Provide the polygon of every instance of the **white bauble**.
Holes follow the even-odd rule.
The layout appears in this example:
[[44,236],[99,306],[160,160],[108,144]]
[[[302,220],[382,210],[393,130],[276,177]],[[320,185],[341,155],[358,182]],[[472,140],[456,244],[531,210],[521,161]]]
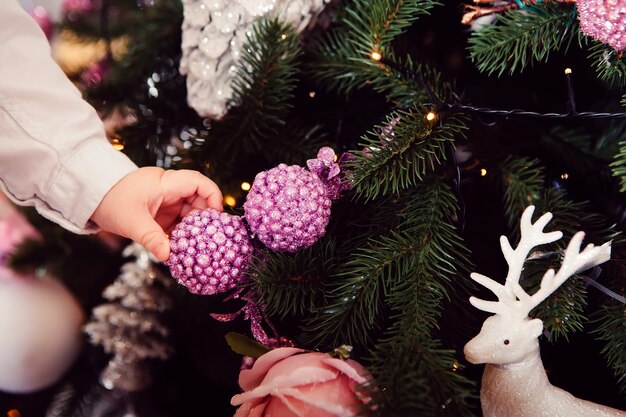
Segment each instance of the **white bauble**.
[[72,364],[80,350],[82,339],[81,326],[85,317],[82,310],[70,292],[57,280],[47,277],[42,278],[13,276],[10,271],[0,267],[0,334],[2,338],[0,345],[0,391],[16,393],[28,393],[42,389],[58,381]]
[[182,27],[182,55],[180,63],[180,73],[187,76],[188,104],[201,116],[216,119],[222,118],[232,104],[233,98],[232,84],[241,55],[241,51],[247,36],[251,35],[254,22],[262,16],[278,17],[282,21],[292,24],[299,33],[316,23],[316,19],[331,0],[183,0],[184,16]]

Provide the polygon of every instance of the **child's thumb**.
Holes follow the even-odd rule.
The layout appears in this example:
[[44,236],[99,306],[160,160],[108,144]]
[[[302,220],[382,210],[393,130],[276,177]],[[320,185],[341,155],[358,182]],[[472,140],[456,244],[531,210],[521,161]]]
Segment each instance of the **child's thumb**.
[[140,244],[150,252],[158,259],[163,262],[164,262],[168,259],[170,251],[169,239],[159,224],[147,213],[140,219],[136,219],[136,221],[131,223],[132,230],[129,233],[129,237]]

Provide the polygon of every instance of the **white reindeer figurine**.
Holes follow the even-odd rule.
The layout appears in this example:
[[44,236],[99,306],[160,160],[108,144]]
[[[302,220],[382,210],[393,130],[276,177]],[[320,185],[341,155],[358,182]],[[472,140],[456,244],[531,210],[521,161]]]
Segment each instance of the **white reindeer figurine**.
[[553,242],[563,237],[560,231],[544,233],[543,229],[553,216],[547,212],[533,224],[531,220],[535,206],[528,206],[521,218],[521,240],[514,250],[506,237],[502,236],[500,240],[502,251],[509,267],[504,286],[479,273],[471,273],[471,278],[493,292],[499,301],[488,301],[470,297],[471,304],[481,310],[496,314],[486,319],[479,334],[465,345],[464,354],[468,361],[475,364],[486,363],[482,379],[480,397],[484,417],[626,417],[626,412],[580,399],[561,389],[550,384],[541,360],[538,338],[543,332],[542,320],[528,318],[529,312],[552,293],[570,276],[604,262],[610,258],[611,241],[597,247],[590,244],[580,253],[580,247],[585,234],[581,231],[574,235],[567,247],[561,267],[556,273],[550,268],[543,276],[539,290],[531,296],[525,292],[519,284],[523,263],[534,246]]

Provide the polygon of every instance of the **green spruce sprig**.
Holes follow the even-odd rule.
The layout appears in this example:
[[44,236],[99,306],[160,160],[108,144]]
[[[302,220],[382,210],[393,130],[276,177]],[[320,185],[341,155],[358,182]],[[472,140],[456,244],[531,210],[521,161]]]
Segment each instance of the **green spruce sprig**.
[[435,171],[445,158],[446,148],[454,146],[454,142],[467,129],[465,116],[457,113],[449,113],[437,120],[430,121],[426,119],[429,108],[415,106],[407,110],[400,110],[387,117],[387,123],[377,126],[363,137],[360,145],[364,150],[354,152],[355,157],[346,164],[351,173],[355,196],[367,200],[372,200],[384,195],[396,195],[402,190],[418,184],[429,173]]
[[262,253],[253,264],[252,276],[253,280],[252,286],[259,291],[261,301],[269,315],[282,319],[288,316],[292,316],[312,313],[319,301],[321,293],[321,288],[336,267],[336,261],[333,255],[335,251],[335,243],[331,241],[322,241],[309,248],[301,250],[293,254],[266,251]]
[[589,50],[589,57],[592,61],[592,64],[596,71],[598,78],[608,83],[613,87],[622,88],[626,85],[626,58],[622,56],[621,52],[616,51],[608,45],[594,41]]
[[443,349],[441,342],[434,338],[434,333],[439,330],[439,319],[443,308],[442,304],[459,286],[458,280],[467,278],[469,269],[468,250],[447,217],[458,209],[455,196],[439,179],[429,178],[419,189],[419,198],[411,199],[403,216],[404,222],[397,228],[407,235],[416,238],[412,253],[408,257],[403,270],[395,270],[393,278],[387,280],[385,304],[390,310],[388,327],[373,349],[370,367],[379,385],[385,388],[386,397],[383,408],[388,415],[438,415],[443,403],[451,412],[466,415],[473,388],[472,383],[460,373],[459,363],[453,350]]
[[571,42],[578,37],[577,22],[571,19],[572,15],[572,8],[559,5],[547,4],[535,4],[532,11],[510,10],[497,16],[497,20],[495,24],[486,25],[473,32],[469,40],[469,47],[470,57],[480,71],[499,76],[520,72],[527,67],[539,62],[546,62],[551,53],[563,50],[567,50]]
[[545,181],[543,167],[540,166],[538,160],[522,157],[507,156],[505,159],[495,165],[494,173],[493,177],[497,180],[503,193],[504,208],[508,226],[512,230],[517,231],[519,227],[519,219],[522,213],[527,206],[535,203],[539,197]]
[[[388,304],[387,297],[392,297],[396,287],[419,271],[432,271],[448,275],[457,269],[457,264],[469,264],[462,244],[451,226],[444,222],[445,215],[454,213],[456,205],[452,191],[436,177],[430,177],[402,197],[404,207],[397,217],[397,222],[381,233],[380,237],[370,237],[363,246],[357,248],[332,279],[333,283],[328,286],[325,307],[305,326],[313,344],[326,344],[334,345],[344,343],[364,346],[371,341],[372,333],[380,326],[382,304]],[[433,273],[427,277],[445,281],[445,277]],[[423,322],[431,320],[425,315]]]
[[626,392],[626,345],[623,340],[626,340],[626,316],[624,313],[624,305],[617,301],[613,300],[607,300],[598,310],[592,314],[592,324],[597,327],[592,331],[596,336],[597,339],[604,342],[604,346],[601,351],[617,379],[622,393]]
[[279,127],[286,125],[287,115],[294,106],[290,101],[294,96],[294,90],[296,85],[297,61],[302,52],[294,28],[275,19],[271,20],[261,19],[253,26],[252,33],[242,48],[241,58],[233,83],[233,102],[236,106],[228,117],[237,121],[237,128],[231,132],[232,140],[241,140],[240,136],[248,136],[255,148],[261,147],[263,140],[277,134]]
[[619,141],[619,153],[615,154],[613,162],[610,165],[612,170],[612,174],[619,179],[621,192],[626,191],[626,141]]
[[426,66],[414,63],[410,57],[399,57],[394,53],[391,42],[405,31],[419,17],[427,14],[439,2],[428,0],[380,0],[372,1],[358,0],[349,8],[345,9],[337,27],[332,30],[320,42],[317,48],[315,64],[310,67],[319,83],[327,88],[346,95],[357,89],[368,86],[379,92],[386,94],[389,101],[402,105],[426,100],[428,96],[421,83],[415,78],[372,57],[374,52],[388,61],[396,63],[409,72],[427,80],[431,86],[443,86],[436,79],[440,75]]

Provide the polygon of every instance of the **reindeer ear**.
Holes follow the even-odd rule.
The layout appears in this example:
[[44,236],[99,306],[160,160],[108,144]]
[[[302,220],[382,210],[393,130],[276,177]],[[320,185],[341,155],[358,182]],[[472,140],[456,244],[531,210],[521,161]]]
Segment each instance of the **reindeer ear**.
[[543,324],[542,320],[538,319],[532,319],[528,324],[530,332],[531,333],[533,337],[538,337],[542,334],[543,330]]

